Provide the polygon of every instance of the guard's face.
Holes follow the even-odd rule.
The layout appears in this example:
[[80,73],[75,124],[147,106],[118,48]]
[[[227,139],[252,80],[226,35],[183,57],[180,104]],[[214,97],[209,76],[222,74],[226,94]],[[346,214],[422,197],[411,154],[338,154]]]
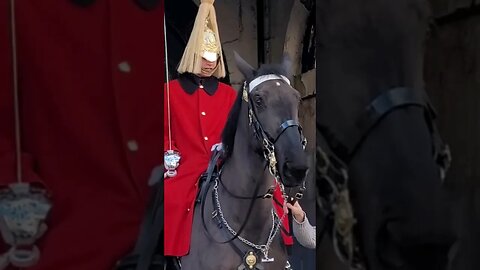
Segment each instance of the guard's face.
[[201,71],[202,72],[198,75],[201,77],[210,77],[215,71],[218,65],[218,60],[213,62],[209,61],[204,58],[202,58]]

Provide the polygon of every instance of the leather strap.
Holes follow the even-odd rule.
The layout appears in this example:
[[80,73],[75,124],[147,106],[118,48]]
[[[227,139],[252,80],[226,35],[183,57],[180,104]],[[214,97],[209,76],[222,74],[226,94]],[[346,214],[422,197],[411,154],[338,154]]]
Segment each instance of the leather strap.
[[209,188],[215,179],[214,179],[213,175],[218,164],[218,162],[224,151],[215,149],[212,153],[212,155],[209,163],[207,169],[206,173],[207,175],[205,180],[201,185],[200,190],[197,201],[198,202],[204,201],[207,194]]
[[374,99],[368,106],[365,113],[362,114],[355,123],[355,129],[348,133],[348,139],[343,143],[345,147],[347,157],[342,157],[342,159],[349,161],[365,137],[367,137],[372,128],[384,117],[397,108],[405,106],[416,106],[426,108],[426,102],[421,92],[405,87],[397,87],[386,92]]

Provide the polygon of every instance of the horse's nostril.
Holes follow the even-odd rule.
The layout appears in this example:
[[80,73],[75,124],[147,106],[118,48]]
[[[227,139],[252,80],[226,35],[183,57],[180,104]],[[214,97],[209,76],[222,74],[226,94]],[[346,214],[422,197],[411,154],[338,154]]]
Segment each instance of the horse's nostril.
[[284,166],[284,174],[288,176],[290,176],[295,179],[302,180],[306,175],[306,174],[308,167],[303,165],[286,162]]

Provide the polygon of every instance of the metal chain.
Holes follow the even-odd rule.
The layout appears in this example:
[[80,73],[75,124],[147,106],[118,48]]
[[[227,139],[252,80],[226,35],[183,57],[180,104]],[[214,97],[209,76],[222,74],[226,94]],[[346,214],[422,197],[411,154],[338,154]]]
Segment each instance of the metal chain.
[[277,167],[277,161],[275,153],[275,148],[274,144],[270,143],[265,137],[263,140],[264,152],[263,150],[264,159],[268,162],[268,166],[269,172],[275,179],[277,183],[281,186],[282,192],[283,193],[284,193],[283,186],[284,185],[277,180],[281,178],[280,177]]
[[[272,227],[269,234],[266,244],[262,245],[255,244],[244,238],[240,236],[237,238],[245,244],[262,252],[267,259],[268,255],[268,251],[272,242],[274,238],[278,232],[282,223],[282,221],[286,214],[284,213],[281,219],[277,216],[272,208],[271,214],[272,212]],[[215,180],[214,191],[216,205],[218,209],[218,213],[223,224],[234,237],[237,233],[228,223],[225,218],[222,209],[221,211],[221,206],[219,198],[218,189],[218,180]],[[279,222],[275,225],[275,220],[276,216]]]
[[274,220],[275,220],[275,216],[278,220],[278,222],[275,229],[274,234],[269,237],[267,242],[266,245],[267,248],[266,249],[263,253],[264,253],[265,258],[268,258],[268,250],[275,236],[278,232],[281,226],[282,222],[286,215],[285,211],[280,219],[273,209],[272,210],[272,214],[274,214],[275,215],[271,218]]
[[[336,168],[331,161],[329,157],[323,149],[317,147],[317,152],[321,155],[325,164],[324,166],[319,168],[322,179],[326,180],[331,189],[333,194],[330,195],[328,199],[328,203],[333,205],[332,208],[345,208],[341,204],[341,197],[345,190],[349,191],[347,187],[348,183],[348,171],[344,168]],[[354,262],[355,253],[358,249],[356,245],[349,241],[345,240],[345,236],[338,224],[337,217],[339,215],[335,209],[332,209],[335,217],[335,221],[332,227],[332,233],[333,239],[332,239],[334,251],[341,262],[347,264],[353,269],[360,270],[364,269],[360,263]],[[343,182],[338,185],[335,182],[328,174],[329,169],[333,170],[343,178]],[[341,246],[348,250],[346,251],[348,258],[344,255],[340,249]],[[351,227],[347,232],[352,232]]]

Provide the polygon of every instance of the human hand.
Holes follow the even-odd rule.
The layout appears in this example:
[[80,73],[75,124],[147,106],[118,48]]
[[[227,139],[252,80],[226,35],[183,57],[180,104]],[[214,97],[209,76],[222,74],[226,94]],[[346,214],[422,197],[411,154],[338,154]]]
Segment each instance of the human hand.
[[[286,203],[286,207],[292,211],[292,214],[297,222],[301,223],[304,221],[305,217],[305,213],[299,204],[297,200],[293,205],[289,203]],[[288,214],[288,209],[287,212]]]

